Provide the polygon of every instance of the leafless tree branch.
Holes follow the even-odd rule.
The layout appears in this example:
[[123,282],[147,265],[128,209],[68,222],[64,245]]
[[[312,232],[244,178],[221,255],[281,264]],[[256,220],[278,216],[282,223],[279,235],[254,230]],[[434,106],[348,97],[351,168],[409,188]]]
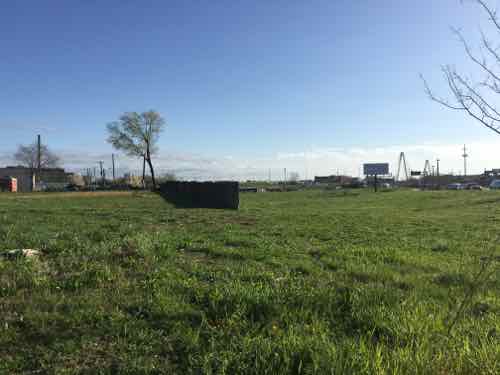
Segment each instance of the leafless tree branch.
[[483,69],[489,76],[498,81],[500,81],[500,77],[488,67],[486,62],[484,58],[481,60],[476,57],[472,52],[467,42],[460,31],[457,29],[452,29],[453,31],[458,37],[463,46],[465,51],[467,55],[471,60],[472,61]]
[[[475,55],[466,40],[461,31],[457,29],[452,29],[454,34],[457,36],[463,47],[467,56],[480,70],[486,77],[476,83],[472,83],[463,75],[457,73],[455,69],[448,65],[442,67],[442,71],[449,90],[451,95],[449,99],[435,95],[422,75],[420,75],[424,85],[424,89],[430,99],[449,109],[463,111],[483,125],[498,134],[500,134],[500,109],[490,97],[491,93],[496,94],[500,94],[500,74],[493,70],[493,65],[489,63],[487,58],[483,56],[479,58]],[[496,67],[500,67],[500,54],[497,49],[488,39],[485,34],[481,30],[481,43],[486,51],[490,61],[493,60]],[[474,0],[487,14],[489,19],[500,34],[500,23],[497,17],[497,12],[487,5],[485,1],[481,0]],[[489,95],[486,95],[481,88],[489,89]]]
[[500,24],[497,17],[497,14],[496,10],[491,9],[483,0],[476,0],[476,1],[483,9],[488,15],[491,22],[495,25],[496,29],[500,32]]

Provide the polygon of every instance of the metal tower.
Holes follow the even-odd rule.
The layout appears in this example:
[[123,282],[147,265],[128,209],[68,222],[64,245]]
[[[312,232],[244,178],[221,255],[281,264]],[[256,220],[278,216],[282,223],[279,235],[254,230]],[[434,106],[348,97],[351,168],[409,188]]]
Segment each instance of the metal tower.
[[423,173],[424,176],[428,176],[432,175],[432,169],[429,160],[427,160],[426,159],[424,168]]
[[464,144],[462,157],[464,158],[464,177],[467,176],[467,158],[468,156],[465,144]]
[[401,168],[402,167],[403,167],[405,178],[405,180],[408,180],[408,170],[404,152],[401,152],[399,158],[398,162],[398,166],[395,180],[398,181],[400,176]]

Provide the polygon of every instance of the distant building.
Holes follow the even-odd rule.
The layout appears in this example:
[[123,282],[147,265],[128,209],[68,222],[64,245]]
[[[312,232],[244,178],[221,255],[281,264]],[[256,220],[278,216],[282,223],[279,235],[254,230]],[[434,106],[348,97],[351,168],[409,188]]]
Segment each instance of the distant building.
[[315,176],[314,181],[314,183],[331,184],[337,184],[341,185],[348,184],[352,182],[353,178],[349,176],[337,175],[332,175],[328,176]]
[[500,169],[493,169],[491,170],[485,170],[484,175],[490,177],[496,177],[500,176]]
[[[64,169],[60,168],[43,168],[38,175],[35,176],[30,168],[19,166],[9,166],[4,168],[0,168],[0,178],[10,177],[17,179],[17,190],[20,192],[30,192],[38,190],[43,190],[49,188],[64,188],[70,181],[72,173],[66,173]],[[39,171],[35,171],[36,174]]]
[[9,176],[10,177],[1,177],[0,180],[0,192],[17,192],[17,179]]

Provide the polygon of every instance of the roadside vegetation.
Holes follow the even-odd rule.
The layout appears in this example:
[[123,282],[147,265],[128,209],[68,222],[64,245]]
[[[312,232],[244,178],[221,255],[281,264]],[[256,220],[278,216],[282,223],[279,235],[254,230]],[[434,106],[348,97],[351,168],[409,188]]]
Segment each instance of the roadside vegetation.
[[[500,224],[500,193],[492,191],[443,191],[437,192],[391,191],[376,194],[368,191],[313,191],[242,194],[240,211],[197,209],[176,209],[154,193],[70,193],[22,195],[0,194],[0,373],[173,374],[498,374],[500,370],[500,245],[498,239]],[[32,257],[6,255],[10,249],[35,249],[41,252]]]

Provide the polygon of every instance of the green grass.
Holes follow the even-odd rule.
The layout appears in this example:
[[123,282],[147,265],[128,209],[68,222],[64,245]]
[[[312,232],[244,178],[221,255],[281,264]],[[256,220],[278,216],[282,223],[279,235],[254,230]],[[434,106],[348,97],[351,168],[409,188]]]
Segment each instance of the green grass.
[[[0,259],[0,374],[30,373],[53,374],[311,374],[496,374],[500,372],[500,247],[495,242],[500,230],[500,194],[495,192],[365,192],[308,191],[285,193],[242,194],[241,210],[176,209],[153,193],[0,195],[0,251],[18,248],[35,248],[43,252],[37,259]],[[489,276],[480,286],[449,333],[449,326],[481,266],[481,259],[492,254],[496,257]]]

